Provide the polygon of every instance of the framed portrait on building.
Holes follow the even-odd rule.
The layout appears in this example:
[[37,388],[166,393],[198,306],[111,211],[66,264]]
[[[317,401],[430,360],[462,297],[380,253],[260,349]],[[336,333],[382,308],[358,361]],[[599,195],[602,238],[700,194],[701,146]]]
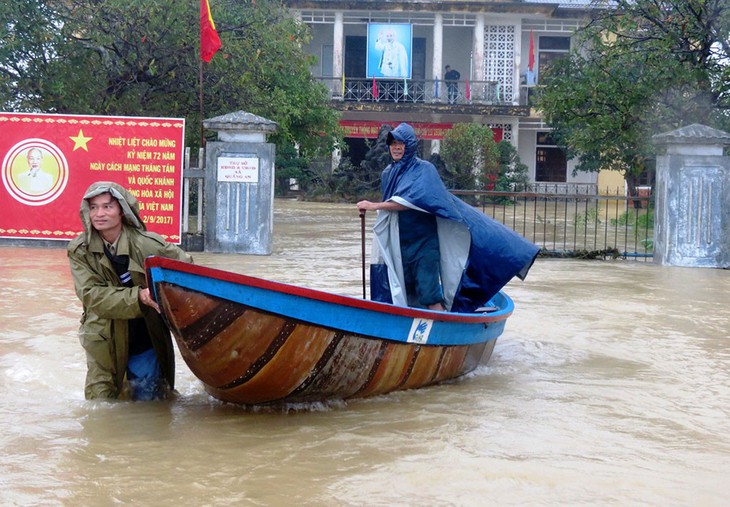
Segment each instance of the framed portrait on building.
[[367,53],[367,78],[404,79],[411,79],[412,50],[412,25],[408,24],[378,23],[368,23]]

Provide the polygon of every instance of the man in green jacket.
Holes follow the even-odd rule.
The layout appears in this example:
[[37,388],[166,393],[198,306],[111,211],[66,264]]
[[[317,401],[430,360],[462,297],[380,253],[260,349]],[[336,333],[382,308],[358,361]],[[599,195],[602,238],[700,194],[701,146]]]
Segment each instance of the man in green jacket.
[[80,215],[84,231],[68,245],[68,254],[76,293],[83,305],[80,332],[80,341],[86,352],[88,366],[85,388],[86,399],[104,398],[108,399],[127,398],[142,400],[164,398],[174,387],[174,351],[170,334],[146,285],[144,261],[147,256],[154,255],[191,262],[192,258],[177,246],[167,242],[160,235],[147,231],[139,213],[139,205],[135,197],[123,187],[113,182],[96,182],[88,188],[81,202]]

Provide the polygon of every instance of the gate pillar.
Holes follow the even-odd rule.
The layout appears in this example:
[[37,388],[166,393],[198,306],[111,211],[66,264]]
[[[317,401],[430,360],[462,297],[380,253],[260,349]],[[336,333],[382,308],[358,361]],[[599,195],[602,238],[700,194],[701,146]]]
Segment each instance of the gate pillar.
[[663,154],[657,157],[655,200],[654,263],[673,266],[730,268],[730,158],[723,155],[723,148],[730,145],[730,134],[702,125],[695,124],[652,137]]
[[266,135],[276,131],[277,123],[243,111],[239,111],[205,120],[204,127],[218,132],[218,141],[206,143],[205,198],[204,204],[205,228],[205,251],[216,253],[235,253],[269,255],[272,251],[274,180],[275,145],[266,142]]

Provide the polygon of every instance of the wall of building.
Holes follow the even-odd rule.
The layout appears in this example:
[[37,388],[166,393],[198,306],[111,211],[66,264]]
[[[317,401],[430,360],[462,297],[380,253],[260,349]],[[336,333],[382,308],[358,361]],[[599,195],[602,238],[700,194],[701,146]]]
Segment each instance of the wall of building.
[[[442,11],[443,24],[442,29],[443,42],[441,50],[442,60],[438,75],[434,66],[434,25],[437,14],[421,11],[410,13],[402,11],[386,13],[387,5],[383,5],[383,10],[363,13],[363,22],[357,22],[360,12],[344,11],[343,33],[345,40],[349,36],[367,37],[367,16],[378,22],[413,23],[413,38],[422,38],[426,40],[424,74],[425,80],[430,81],[436,78],[443,81],[444,67],[450,65],[461,73],[460,91],[465,94],[465,80],[474,82],[476,69],[472,69],[472,54],[475,28],[479,15],[472,12],[457,14]],[[536,69],[539,61],[539,41],[542,36],[570,36],[580,23],[577,19],[557,18],[550,19],[537,11],[531,14],[512,12],[485,12],[483,19],[484,25],[489,31],[493,26],[504,25],[514,28],[505,35],[507,47],[514,47],[515,55],[512,69],[501,66],[499,75],[511,78],[510,84],[512,91],[508,99],[519,99],[523,90],[521,83],[528,66],[531,30],[534,36]],[[531,177],[534,182],[536,161],[536,135],[538,130],[550,130],[538,120],[527,128],[520,128],[523,119],[518,116],[478,116],[468,111],[470,104],[465,104],[451,112],[440,111],[431,118],[423,118],[429,114],[419,111],[417,117],[409,120],[408,115],[396,108],[391,111],[386,103],[380,101],[377,105],[372,101],[363,103],[362,112],[349,112],[350,119],[360,119],[368,121],[384,121],[395,117],[399,120],[441,123],[456,123],[462,121],[478,121],[483,124],[496,125],[512,124],[512,142],[516,146],[521,159],[529,168]],[[334,11],[320,18],[326,22],[316,21],[317,16],[311,16],[309,25],[313,36],[308,52],[319,57],[324,47],[333,48],[334,15]],[[577,162],[568,160],[566,171],[566,183],[582,185],[596,184],[598,175],[590,173],[571,174]],[[337,79],[342,76],[333,76],[331,67],[320,62],[312,71],[315,77]],[[501,33],[495,38],[492,30],[494,46],[485,48],[483,57],[486,61],[498,55]]]

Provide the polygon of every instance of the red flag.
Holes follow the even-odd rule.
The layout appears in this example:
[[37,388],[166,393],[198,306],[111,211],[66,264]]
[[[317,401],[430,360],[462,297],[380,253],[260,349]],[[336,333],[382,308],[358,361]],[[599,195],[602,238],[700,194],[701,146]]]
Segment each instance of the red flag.
[[373,99],[376,100],[379,98],[379,93],[378,88],[375,77],[373,77],[372,86],[372,91]]
[[215,27],[211,14],[208,0],[201,0],[200,15],[200,56],[203,61],[208,62],[212,59],[215,54],[221,47],[221,41]]
[[466,100],[470,100],[471,96],[469,79],[467,77],[465,85],[465,96]]
[[533,30],[531,30],[530,35],[529,47],[528,64],[528,70],[534,71],[535,59],[535,54],[534,39]]

